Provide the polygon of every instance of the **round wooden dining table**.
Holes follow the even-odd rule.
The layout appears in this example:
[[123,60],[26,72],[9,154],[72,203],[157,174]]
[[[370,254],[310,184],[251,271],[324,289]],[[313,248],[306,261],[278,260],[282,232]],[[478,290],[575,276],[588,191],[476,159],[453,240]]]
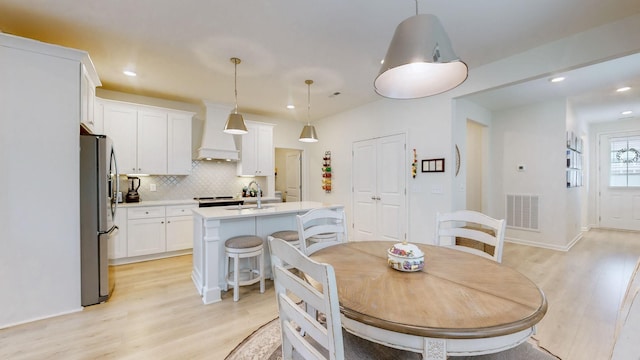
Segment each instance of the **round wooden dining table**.
[[499,352],[519,345],[535,333],[535,326],[547,312],[547,301],[541,289],[524,275],[509,267],[485,258],[449,248],[420,244],[415,244],[425,253],[425,265],[421,271],[404,272],[393,269],[387,264],[387,251],[395,243],[383,241],[363,241],[346,243],[325,248],[311,255],[312,260],[333,265],[336,276],[343,328],[355,335],[391,347],[422,353],[424,360],[438,359],[442,360],[450,356],[476,355]]

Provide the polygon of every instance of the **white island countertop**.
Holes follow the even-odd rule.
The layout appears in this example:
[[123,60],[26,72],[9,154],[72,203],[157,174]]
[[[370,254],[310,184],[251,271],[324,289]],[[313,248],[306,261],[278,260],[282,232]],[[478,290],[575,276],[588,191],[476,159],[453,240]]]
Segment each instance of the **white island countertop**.
[[205,219],[210,220],[218,219],[218,220],[239,218],[248,217],[255,217],[293,213],[298,213],[318,208],[342,208],[344,205],[336,204],[330,204],[318,202],[304,201],[302,202],[292,202],[272,203],[262,204],[262,209],[257,209],[256,204],[242,205],[236,205],[220,207],[213,207],[193,209],[194,214],[198,215]]
[[228,287],[225,265],[225,241],[233,236],[248,235],[257,236],[263,239],[264,245],[263,250],[264,270],[267,278],[271,277],[270,255],[267,242],[268,235],[278,231],[289,230],[296,231],[297,227],[296,215],[303,214],[310,210],[322,208],[333,209],[340,212],[344,211],[344,206],[340,204],[333,204],[305,201],[307,202],[284,202],[263,204],[263,209],[256,209],[256,204],[237,206],[198,208],[193,209],[194,218],[193,261],[192,279],[197,290],[202,297],[203,303],[208,304],[221,301],[221,291],[226,291]]

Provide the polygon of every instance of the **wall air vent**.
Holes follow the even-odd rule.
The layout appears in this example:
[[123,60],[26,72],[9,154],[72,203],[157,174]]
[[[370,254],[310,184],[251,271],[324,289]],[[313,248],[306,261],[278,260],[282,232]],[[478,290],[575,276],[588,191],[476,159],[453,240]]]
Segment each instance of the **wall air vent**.
[[539,195],[512,194],[506,194],[506,214],[507,228],[530,230],[539,230]]

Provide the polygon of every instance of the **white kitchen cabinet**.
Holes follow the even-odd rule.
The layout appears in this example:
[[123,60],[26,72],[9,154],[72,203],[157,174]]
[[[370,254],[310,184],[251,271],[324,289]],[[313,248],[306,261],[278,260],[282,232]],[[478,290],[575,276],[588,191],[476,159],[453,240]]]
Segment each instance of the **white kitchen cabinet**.
[[167,113],[162,111],[146,110],[138,110],[137,115],[137,172],[148,174],[168,174],[167,169]]
[[241,136],[241,159],[238,163],[237,168],[237,174],[247,176],[268,176],[274,174],[274,158],[273,135],[273,125],[270,124],[246,121],[248,133]]
[[138,173],[137,168],[137,109],[117,103],[103,102],[102,103],[103,108],[104,128],[105,134],[109,136],[112,140],[114,145],[120,173],[124,174],[129,173]]
[[193,247],[193,218],[191,209],[196,208],[195,205],[178,205],[174,206],[166,206],[166,251],[173,251],[189,249]]
[[191,171],[192,145],[192,119],[193,115],[188,113],[168,112],[168,124],[167,163],[168,173],[174,175],[189,175]]
[[114,259],[125,258],[127,255],[127,209],[125,208],[119,207],[116,212],[116,215],[114,219],[114,223],[118,228],[115,232],[109,239],[109,259]]
[[154,207],[140,207],[128,209],[127,240],[127,256],[132,257],[165,252],[166,247],[165,232],[165,206],[156,206]]
[[118,158],[121,174],[189,175],[191,167],[191,121],[193,113],[116,101],[100,99],[104,124],[104,132],[113,139]]
[[103,131],[102,126],[95,121],[94,110],[94,106],[96,97],[95,93],[96,83],[99,82],[93,71],[88,71],[84,63],[81,67],[81,81],[80,85],[81,99],[81,123],[85,124],[92,132],[98,134]]
[[182,204],[174,205],[139,206],[119,208],[117,213],[115,222],[119,229],[114,236],[110,237],[109,258],[113,264],[118,264],[155,259],[189,253],[193,245],[193,222],[192,209],[197,208],[197,204]]

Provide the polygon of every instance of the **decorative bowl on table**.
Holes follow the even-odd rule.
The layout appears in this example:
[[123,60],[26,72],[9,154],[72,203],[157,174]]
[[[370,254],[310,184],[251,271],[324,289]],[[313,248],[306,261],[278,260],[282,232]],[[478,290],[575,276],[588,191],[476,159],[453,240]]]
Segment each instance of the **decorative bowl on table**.
[[405,242],[395,244],[387,250],[388,256],[388,263],[390,267],[397,270],[407,272],[413,272],[422,270],[424,266],[424,254],[416,245]]

